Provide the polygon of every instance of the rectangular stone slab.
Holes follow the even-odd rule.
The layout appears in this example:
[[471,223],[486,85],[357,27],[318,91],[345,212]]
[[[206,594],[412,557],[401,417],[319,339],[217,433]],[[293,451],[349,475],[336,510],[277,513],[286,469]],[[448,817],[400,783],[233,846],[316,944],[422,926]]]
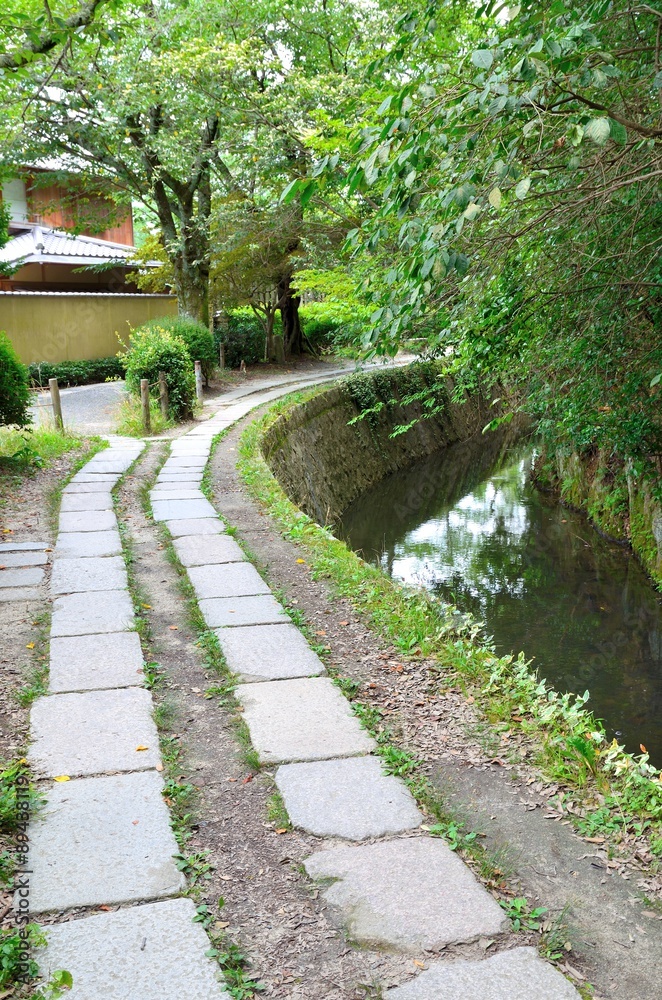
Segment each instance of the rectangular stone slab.
[[315,677],[261,683],[241,684],[236,689],[237,696],[244,707],[244,718],[249,728],[252,743],[263,763],[281,763],[353,756],[370,752],[374,747],[374,742],[361,728],[347,701],[328,678]]
[[100,690],[81,693],[53,694],[36,700],[31,711],[31,745],[27,756],[38,773],[53,778],[59,775],[80,776],[112,772],[144,770],[160,763],[158,736],[152,714],[152,699],[149,691],[139,687],[114,690]]
[[228,598],[216,598],[199,601],[199,606],[207,625],[211,628],[215,628],[287,622],[290,620],[286,613],[271,594],[244,597]]
[[62,512],[59,516],[59,528],[61,533],[72,532],[80,532],[103,531],[115,529],[117,524],[114,510],[98,510],[92,511]]
[[110,489],[118,481],[120,477],[118,473],[101,473],[97,471],[88,471],[87,466],[71,478],[69,485],[84,484],[103,484],[103,489]]
[[107,531],[81,532],[62,533],[58,536],[56,548],[56,555],[74,557],[94,557],[116,555],[122,553],[122,547],[119,532],[117,528]]
[[49,689],[51,693],[105,689],[141,685],[144,681],[143,660],[139,637],[135,631],[80,636],[51,638],[50,653]]
[[0,557],[3,553],[10,552],[41,551],[49,549],[49,542],[22,542],[4,541],[0,543]]
[[157,484],[169,482],[173,483],[190,482],[200,483],[203,477],[203,470],[196,470],[190,469],[188,470],[182,470],[178,472],[161,471],[157,480]]
[[113,483],[104,481],[104,477],[90,477],[85,481],[80,481],[72,479],[63,492],[63,496],[68,496],[92,493],[108,493],[112,487]]
[[241,548],[233,538],[224,534],[215,536],[187,536],[173,540],[173,544],[180,562],[187,567],[245,561],[245,556]]
[[[199,488],[190,486],[186,487],[181,487],[176,484],[164,484],[150,491],[150,501],[200,499],[207,499]],[[171,489],[163,488],[167,485],[174,487]]]
[[74,981],[72,1000],[215,1000],[231,1000],[220,983],[218,964],[206,955],[211,943],[200,923],[194,923],[195,905],[192,900],[182,898],[141,905],[51,926],[46,929],[48,946],[34,955],[46,980],[53,971],[65,969],[71,973]]
[[38,586],[44,581],[44,572],[43,568],[37,567],[14,567],[12,568],[0,569],[0,588],[13,588]]
[[121,556],[110,556],[108,557],[73,558],[56,558],[53,563],[50,587],[52,594],[64,594],[106,590],[126,590],[129,586],[124,562]]
[[303,636],[293,624],[285,622],[281,624],[246,626],[218,629],[216,633],[229,668],[245,682],[250,682],[319,675],[325,672],[324,664],[311,649]]
[[161,521],[213,517],[217,516],[213,506],[205,498],[195,500],[152,500],[152,509],[154,520]]
[[188,571],[189,578],[199,600],[214,598],[225,598],[263,594],[270,594],[269,588],[255,568],[247,562],[230,563],[191,567]]
[[206,456],[178,456],[176,457],[169,457],[162,468],[163,470],[172,471],[190,468],[203,469],[206,464]]
[[41,591],[31,588],[0,588],[0,602],[26,601],[41,600],[43,596]]
[[195,535],[211,535],[220,534],[225,531],[225,527],[218,517],[213,517],[184,519],[182,520],[167,520],[166,525],[169,532],[173,537],[177,537]]
[[497,901],[479,883],[468,867],[442,840],[428,836],[384,841],[369,845],[335,848],[318,852],[304,862],[307,872],[314,879],[337,879],[322,892],[327,901],[338,908],[349,937],[361,946],[417,954],[426,949],[437,951],[448,945],[474,941],[482,936],[491,937],[504,931],[509,923]]
[[45,565],[48,561],[48,553],[40,551],[30,551],[4,552],[0,547],[0,565],[6,568],[15,567],[23,567]]
[[418,827],[423,819],[410,792],[400,780],[391,775],[386,775],[379,760],[371,756],[282,765],[276,772],[275,780],[293,825],[317,836],[332,836],[358,841],[400,832]]
[[157,771],[78,779],[49,785],[46,805],[30,824],[31,913],[39,913],[77,907],[155,899],[179,894],[185,880],[172,859],[178,848],[169,824],[168,810],[162,796],[163,782]]
[[132,603],[127,592],[119,590],[112,591],[100,591],[72,594],[56,598],[53,605],[53,613],[51,627],[51,636],[60,636],[79,635],[133,630],[134,614]]
[[579,994],[567,979],[557,970],[540,958],[534,948],[525,947],[503,951],[482,961],[468,961],[438,962],[403,986],[387,990],[384,1000],[494,1000],[531,1000],[536,997],[542,1000],[578,1000]]
[[73,512],[90,511],[113,510],[113,505],[112,494],[108,491],[94,491],[96,492],[70,493],[65,492],[62,497],[60,509],[61,512]]

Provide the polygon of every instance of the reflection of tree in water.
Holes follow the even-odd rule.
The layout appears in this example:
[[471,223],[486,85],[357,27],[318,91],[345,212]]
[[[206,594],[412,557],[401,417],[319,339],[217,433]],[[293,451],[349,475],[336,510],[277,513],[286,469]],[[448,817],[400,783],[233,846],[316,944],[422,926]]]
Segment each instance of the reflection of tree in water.
[[599,537],[581,516],[560,508],[527,484],[528,455],[514,456],[508,441],[492,442],[490,449],[455,445],[444,453],[442,461],[424,463],[391,478],[354,505],[343,520],[344,536],[396,578],[424,586],[483,620],[501,652],[524,651],[558,690],[591,691],[591,706],[616,730],[622,730],[632,750],[642,741],[662,763],[662,618],[660,600],[630,552]]

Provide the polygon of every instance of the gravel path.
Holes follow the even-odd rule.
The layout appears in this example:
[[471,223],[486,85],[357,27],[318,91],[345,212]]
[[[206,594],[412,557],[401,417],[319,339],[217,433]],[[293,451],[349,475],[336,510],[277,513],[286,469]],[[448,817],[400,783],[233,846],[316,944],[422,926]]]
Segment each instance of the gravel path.
[[[66,428],[85,434],[102,435],[113,433],[116,429],[118,408],[126,393],[124,381],[118,381],[61,389],[60,392],[64,423]],[[30,409],[36,423],[49,422],[53,419],[49,390],[37,393],[37,401]]]

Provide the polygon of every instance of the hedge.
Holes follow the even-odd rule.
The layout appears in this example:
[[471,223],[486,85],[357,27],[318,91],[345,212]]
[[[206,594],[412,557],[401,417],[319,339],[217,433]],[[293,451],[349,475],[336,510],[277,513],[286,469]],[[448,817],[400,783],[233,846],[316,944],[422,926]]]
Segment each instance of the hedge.
[[45,362],[35,363],[28,366],[29,379],[32,385],[42,387],[47,387],[49,379],[56,378],[61,386],[75,386],[124,378],[124,369],[118,356],[88,360],[68,361],[53,364]]

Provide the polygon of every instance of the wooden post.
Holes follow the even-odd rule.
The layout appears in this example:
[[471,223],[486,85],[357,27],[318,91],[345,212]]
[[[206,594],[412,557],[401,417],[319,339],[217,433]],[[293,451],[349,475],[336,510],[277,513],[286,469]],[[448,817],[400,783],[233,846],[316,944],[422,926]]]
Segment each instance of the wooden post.
[[151,434],[150,404],[149,385],[148,379],[141,379],[140,383],[141,397],[142,423],[143,429],[146,434]]
[[200,361],[194,361],[195,369],[195,374],[196,396],[199,402],[202,402],[203,395],[202,382],[202,369]]
[[164,419],[167,420],[169,415],[169,399],[168,390],[165,373],[163,372],[159,372],[159,391],[161,411]]
[[59,389],[58,380],[52,377],[49,381],[49,385],[53,414],[56,428],[62,432],[64,429],[61,405],[61,399]]

